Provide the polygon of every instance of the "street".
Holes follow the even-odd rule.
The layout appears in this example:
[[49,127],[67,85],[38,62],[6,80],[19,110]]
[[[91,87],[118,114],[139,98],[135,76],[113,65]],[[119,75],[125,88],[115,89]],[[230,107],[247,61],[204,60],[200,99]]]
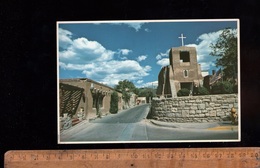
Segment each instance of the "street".
[[[154,142],[158,141],[163,142],[169,142],[192,141],[207,141],[238,140],[238,132],[237,127],[234,129],[204,129],[198,128],[191,126],[195,128],[188,128],[189,123],[180,127],[168,127],[157,125],[146,119],[150,108],[148,104],[140,105],[130,109],[125,110],[116,114],[111,114],[102,118],[98,118],[92,121],[88,122],[83,122],[75,127],[68,130],[63,131],[60,136],[60,143],[80,143],[123,142],[128,142],[126,141],[135,142]],[[206,125],[204,123],[197,123],[197,125],[202,124]]]

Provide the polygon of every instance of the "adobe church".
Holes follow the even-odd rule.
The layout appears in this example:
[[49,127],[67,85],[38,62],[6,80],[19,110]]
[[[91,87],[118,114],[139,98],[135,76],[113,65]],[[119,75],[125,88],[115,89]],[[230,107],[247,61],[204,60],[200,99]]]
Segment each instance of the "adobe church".
[[203,84],[203,78],[201,72],[201,68],[197,61],[197,55],[196,48],[194,47],[188,47],[183,45],[183,33],[181,37],[182,39],[182,46],[180,47],[172,47],[169,53],[169,59],[170,65],[163,67],[159,73],[158,78],[158,82],[157,95],[160,97],[166,97],[164,98],[173,97],[177,97],[177,92],[181,89],[185,88],[189,90],[190,90],[191,94],[194,90],[195,85],[200,86]]

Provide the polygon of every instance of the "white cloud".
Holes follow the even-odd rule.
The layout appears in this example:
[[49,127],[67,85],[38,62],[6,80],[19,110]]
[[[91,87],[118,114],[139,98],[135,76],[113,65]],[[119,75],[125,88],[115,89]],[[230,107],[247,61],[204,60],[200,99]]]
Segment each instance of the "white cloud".
[[146,59],[147,57],[147,55],[140,55],[142,56],[138,56],[137,61],[140,62]]
[[110,24],[120,25],[124,24],[129,26],[128,27],[135,29],[136,32],[138,32],[141,28],[144,23],[145,25],[145,22],[115,22]]
[[158,60],[162,59],[162,57],[159,53],[156,57],[157,61]]
[[123,24],[127,24],[129,27],[133,28],[137,31],[138,31],[142,28],[140,27],[145,23],[141,22],[128,22]]
[[[71,40],[71,36],[69,36],[70,34],[65,30],[61,29],[61,33],[63,35],[59,36],[59,41],[63,41],[63,43],[59,44],[65,49],[59,52],[59,57],[60,61],[64,62],[77,63],[86,63],[94,61],[105,61],[110,60],[114,57],[115,52],[108,50],[101,45],[101,44],[96,41],[91,41],[84,37]],[[64,34],[65,33],[62,33],[63,32],[67,32],[67,35],[65,39]],[[65,41],[67,42],[66,44],[65,46]]]
[[140,84],[144,83],[143,82],[143,80],[139,80],[135,83]]
[[138,80],[142,80],[143,77],[149,75],[149,71],[151,71],[151,67],[149,66],[141,66],[137,61],[131,60],[122,60],[124,61],[116,60],[109,60],[111,61],[103,62],[96,62],[89,64],[74,64],[68,63],[68,64],[61,62],[59,64],[61,68],[68,70],[77,70],[82,71],[82,73],[86,75],[86,77],[111,86],[118,84],[119,81],[124,80],[126,79],[131,81]]
[[169,55],[169,51],[171,50],[167,50],[165,53],[161,53],[156,56],[156,59],[159,60],[163,58],[164,57],[168,57]]
[[150,66],[145,66],[144,69],[146,71],[151,71],[152,69],[152,67]]
[[147,28],[143,29],[147,32],[151,32],[151,30]]
[[59,59],[62,60],[69,60],[78,59],[75,57],[76,53],[74,51],[70,50],[63,50],[65,51],[60,51],[59,54]]
[[70,31],[62,29],[63,28],[59,28],[58,30],[59,42],[59,46],[62,48],[67,48],[72,42],[71,38],[72,34]]
[[129,55],[130,52],[131,54],[132,50],[126,49],[119,49],[117,53],[118,54],[118,58],[123,59],[121,60],[125,60],[128,58],[125,56]]
[[201,70],[209,70],[211,65],[211,64],[205,62],[201,62],[200,64],[201,66]]
[[157,64],[161,66],[165,66],[169,65],[169,58],[164,58],[162,59],[158,61],[157,60]]
[[85,70],[89,70],[94,68],[95,66],[95,64],[94,63],[88,64],[76,64],[66,63],[68,64],[61,62],[60,61],[59,66],[62,68],[68,70],[80,70],[78,71]]
[[156,58],[158,61],[156,63],[161,66],[165,66],[169,65],[169,53],[170,49],[169,49],[164,53],[159,53],[156,57]]
[[132,50],[126,49],[121,49],[120,48],[119,53],[123,55],[128,55],[131,51],[132,53]]
[[[128,55],[133,50],[125,49],[120,49],[115,52],[107,49],[100,44],[96,41],[91,41],[84,37],[75,39],[72,40],[72,33],[66,30],[61,29],[62,38],[59,35],[59,40],[68,42],[60,52],[59,50],[59,65],[61,69],[68,70],[73,70],[80,71],[87,76],[86,77],[105,84],[112,86],[116,84],[120,81],[126,79],[131,81],[142,80],[143,77],[149,75],[149,71],[151,71],[151,66],[141,66],[138,61],[134,60],[127,60],[126,56],[124,60],[113,60],[115,54]],[[145,59],[144,57],[140,57],[140,59]]]
[[137,87],[142,88],[143,87],[147,87],[156,89],[158,85],[158,81],[152,81],[154,82],[149,82],[145,83],[141,82],[143,83],[136,83],[138,84]]
[[106,84],[110,85],[114,85],[118,84],[118,81],[121,81],[126,79],[131,81],[140,80],[145,76],[148,76],[151,69],[151,67],[149,66],[142,67],[138,62],[131,60],[127,60],[123,61],[113,61],[107,62],[107,67],[105,68],[109,68],[112,71],[107,71],[107,74],[106,74],[95,69],[92,72],[94,73],[90,74],[92,73],[87,74],[91,77],[95,78],[96,75],[104,76],[98,81],[101,81]]

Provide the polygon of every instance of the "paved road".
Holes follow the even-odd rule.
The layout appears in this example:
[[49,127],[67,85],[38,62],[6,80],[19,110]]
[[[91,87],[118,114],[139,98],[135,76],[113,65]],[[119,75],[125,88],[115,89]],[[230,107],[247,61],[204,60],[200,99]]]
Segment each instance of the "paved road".
[[94,142],[92,143],[101,142],[117,142],[121,141],[128,142],[126,141],[135,142],[146,141],[150,142],[155,141],[173,141],[208,140],[210,141],[215,140],[231,140],[238,139],[238,132],[236,129],[232,130],[222,130],[200,129],[201,128],[193,129],[185,127],[168,127],[164,125],[156,125],[149,120],[145,119],[149,111],[149,105],[140,105],[135,107],[121,112],[117,114],[112,114],[107,116],[100,119],[99,118],[90,122],[84,122],[75,127],[65,131],[61,133],[60,140],[62,142]]
[[136,123],[141,121],[146,118],[147,114],[148,116],[149,109],[150,109],[148,104],[144,104],[146,105],[140,105],[124,111],[117,114],[112,114],[108,116],[104,117],[100,119],[95,119],[97,120],[92,121],[92,123],[122,123],[120,124],[127,123]]

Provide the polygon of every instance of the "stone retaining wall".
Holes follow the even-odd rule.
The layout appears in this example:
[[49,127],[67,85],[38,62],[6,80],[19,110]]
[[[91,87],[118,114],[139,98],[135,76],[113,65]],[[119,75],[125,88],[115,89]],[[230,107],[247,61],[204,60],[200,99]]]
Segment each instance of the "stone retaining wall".
[[238,94],[224,94],[222,95],[213,95],[199,96],[181,97],[175,98],[155,99],[152,101],[151,110],[148,116],[148,118],[157,120],[161,121],[172,122],[213,122],[217,121],[230,120],[230,111],[233,106],[238,111]]

